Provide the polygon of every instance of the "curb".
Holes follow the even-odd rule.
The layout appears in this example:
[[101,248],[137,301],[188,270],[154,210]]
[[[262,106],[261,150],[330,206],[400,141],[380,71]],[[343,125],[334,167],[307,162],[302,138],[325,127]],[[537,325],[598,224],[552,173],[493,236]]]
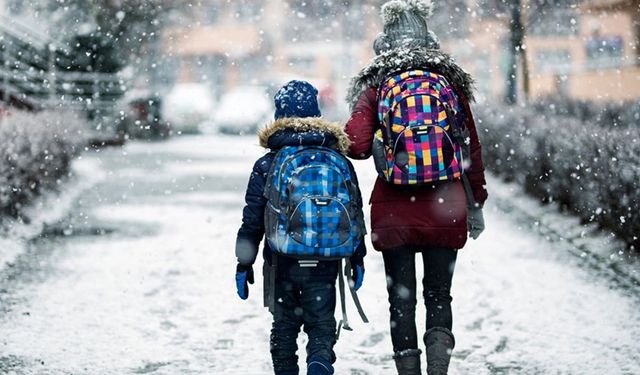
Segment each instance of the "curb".
[[563,213],[557,204],[543,204],[536,199],[526,194],[520,186],[513,183],[506,182],[492,174],[487,173],[487,181],[497,209],[512,216],[520,221],[529,225],[532,230],[545,238],[549,241],[560,245],[570,253],[578,258],[582,264],[611,279],[622,288],[629,289],[637,289],[640,285],[640,254],[629,249],[624,242],[616,238],[612,233],[608,233],[601,229],[594,223],[582,224],[579,218],[567,213]]

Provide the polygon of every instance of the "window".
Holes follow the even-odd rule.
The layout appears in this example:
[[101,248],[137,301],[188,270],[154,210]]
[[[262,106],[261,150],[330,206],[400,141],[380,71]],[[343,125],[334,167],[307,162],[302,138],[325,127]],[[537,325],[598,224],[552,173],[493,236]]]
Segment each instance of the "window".
[[636,65],[640,66],[640,13],[637,13],[637,20],[635,21],[634,22],[636,26],[636,47],[635,45],[636,53]]
[[204,18],[204,23],[208,25],[212,25],[216,23],[218,21],[219,13],[219,9],[218,5],[210,5],[208,6],[207,6],[204,13],[205,13]]
[[433,16],[428,22],[428,27],[435,32],[442,40],[462,38],[467,37],[469,33],[469,22],[470,14],[467,10],[466,4],[464,0],[448,0],[445,7],[438,6]]
[[562,36],[577,35],[579,28],[579,17],[575,9],[549,7],[545,7],[532,12],[529,17],[529,27],[528,31],[531,35],[538,36]]
[[288,59],[289,64],[292,68],[297,69],[306,70],[310,70],[314,69],[315,65],[315,61],[314,57],[308,56],[293,56]]
[[587,66],[591,69],[606,69],[619,68],[622,64],[623,50],[624,46],[622,37],[618,36],[608,37],[604,37],[597,34],[587,40],[586,43]]
[[294,36],[297,41],[304,42],[310,42],[330,39],[330,40],[351,38],[349,39],[361,39],[365,28],[363,23],[362,6],[356,6],[341,0],[288,0],[288,11],[285,24],[286,34]]
[[235,12],[241,21],[252,22],[256,18],[260,17],[263,11],[264,1],[260,0],[256,1],[241,1],[236,4],[235,8]]
[[22,14],[24,9],[25,1],[21,0],[8,0],[6,6],[8,11],[10,15],[18,15]]
[[475,76],[477,82],[477,86],[480,92],[487,94],[491,94],[492,74],[491,60],[488,52],[478,53],[472,60],[475,65],[476,72],[480,72],[482,73]]
[[349,4],[341,1],[327,0],[322,1],[314,0],[290,0],[287,2],[292,13],[301,13],[316,19],[321,19],[330,16],[335,16],[341,13],[349,7]]
[[572,68],[571,63],[571,55],[569,49],[548,49],[546,50],[541,50],[536,52],[534,60],[535,68],[538,73],[566,74],[570,73]]

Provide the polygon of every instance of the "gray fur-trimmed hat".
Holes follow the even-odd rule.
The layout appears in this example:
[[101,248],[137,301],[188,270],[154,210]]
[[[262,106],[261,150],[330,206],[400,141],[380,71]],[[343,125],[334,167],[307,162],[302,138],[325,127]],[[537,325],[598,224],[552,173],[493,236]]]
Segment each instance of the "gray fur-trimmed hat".
[[375,40],[373,46],[374,51],[378,55],[388,50],[400,47],[423,47],[431,49],[440,49],[439,41],[436,35],[428,28],[427,21],[432,14],[434,5],[432,0],[390,0],[382,6],[383,32]]

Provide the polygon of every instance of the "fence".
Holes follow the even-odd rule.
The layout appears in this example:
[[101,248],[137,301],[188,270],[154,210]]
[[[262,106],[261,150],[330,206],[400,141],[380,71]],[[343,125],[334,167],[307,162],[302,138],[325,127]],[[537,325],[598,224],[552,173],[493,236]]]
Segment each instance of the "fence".
[[125,93],[127,88],[124,80],[116,74],[111,74],[92,72],[71,72],[64,69],[72,63],[73,55],[65,47],[37,35],[26,28],[0,15],[0,101],[34,109],[65,108],[86,112],[93,119],[110,115],[114,110],[114,104]]

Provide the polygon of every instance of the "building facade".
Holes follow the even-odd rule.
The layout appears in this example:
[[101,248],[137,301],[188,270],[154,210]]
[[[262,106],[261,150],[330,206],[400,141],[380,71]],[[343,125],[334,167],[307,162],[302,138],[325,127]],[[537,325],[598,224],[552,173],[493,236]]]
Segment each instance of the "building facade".
[[[530,75],[530,94],[533,98],[554,95],[561,95],[577,99],[614,101],[623,100],[637,100],[640,96],[640,2],[636,0],[594,0],[566,6],[557,6],[536,14],[524,12],[526,56]],[[509,14],[501,18],[491,17],[471,19],[470,32],[463,41],[449,40],[444,48],[450,48],[465,68],[474,73],[481,91],[485,96],[504,97],[506,88],[505,77],[508,63],[509,33],[507,26]]]
[[[274,87],[291,78],[304,78],[321,87],[326,99],[341,103],[350,77],[372,57],[372,41],[381,30],[379,10],[383,0],[353,0],[345,2],[314,2],[298,0],[245,0],[230,2],[223,0],[205,0],[193,6],[192,17],[187,25],[178,23],[164,35],[163,49],[166,57],[167,76],[171,82],[206,82],[218,96],[233,86],[258,84]],[[530,75],[530,94],[532,98],[553,95],[562,95],[578,99],[627,100],[640,98],[639,36],[640,32],[640,0],[586,0],[535,11],[523,0],[526,54]],[[501,99],[505,94],[509,47],[508,13],[496,16],[485,3],[469,0],[455,0],[451,2],[439,2],[430,27],[443,39],[443,48],[454,55],[463,67],[473,73],[482,96]]]
[[356,0],[349,2],[336,2],[330,7],[324,2],[314,2],[294,0],[246,0],[231,3],[223,0],[207,0],[194,7],[193,18],[188,25],[179,25],[165,33],[164,52],[174,61],[176,74],[173,78],[175,82],[204,82],[210,85],[217,96],[232,87],[250,84],[264,85],[273,89],[291,79],[307,79],[320,88],[322,100],[327,104],[341,103],[349,79],[372,54],[371,43],[380,28],[379,6],[383,1]]

